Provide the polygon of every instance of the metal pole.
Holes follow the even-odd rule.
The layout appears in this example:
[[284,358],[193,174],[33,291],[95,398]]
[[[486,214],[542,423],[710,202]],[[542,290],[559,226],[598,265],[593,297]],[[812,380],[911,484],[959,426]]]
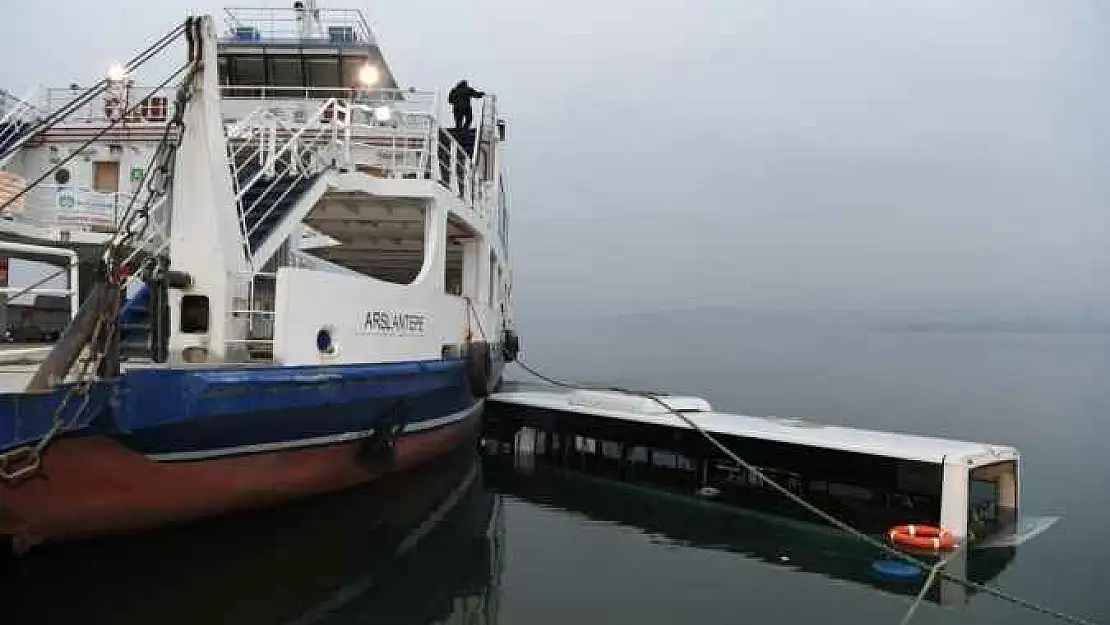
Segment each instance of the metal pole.
[[75,254],[70,257],[68,288],[69,287],[70,294],[71,322],[76,318],[80,307],[79,278],[79,270],[80,264],[77,255]]
[[106,282],[97,283],[81,307],[76,318],[71,322],[45,359],[39,366],[26,388],[26,392],[49,391],[54,384],[65,379],[82,351],[92,338],[102,311],[110,306],[118,291]]

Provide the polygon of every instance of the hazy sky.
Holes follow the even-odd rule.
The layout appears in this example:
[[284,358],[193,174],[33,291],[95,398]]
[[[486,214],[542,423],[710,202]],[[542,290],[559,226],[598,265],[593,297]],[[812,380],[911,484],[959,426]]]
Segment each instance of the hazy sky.
[[[818,0],[639,1],[382,0],[376,3],[332,2],[329,6],[365,6],[395,72],[405,86],[446,87],[461,77],[497,94],[510,124],[509,163],[517,305],[521,316],[571,309],[588,314],[700,305],[734,305],[755,308],[938,308],[1094,309],[1110,315],[1110,221],[1108,214],[1110,7],[1104,0],[890,0],[882,2]],[[106,0],[98,2],[0,0],[6,5],[0,31],[0,85],[19,91],[37,82],[88,82],[114,60],[123,59],[193,9],[218,11],[220,4]]]

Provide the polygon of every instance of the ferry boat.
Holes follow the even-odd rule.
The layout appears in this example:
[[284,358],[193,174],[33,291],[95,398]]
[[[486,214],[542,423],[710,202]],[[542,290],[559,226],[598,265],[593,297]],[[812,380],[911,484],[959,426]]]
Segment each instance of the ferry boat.
[[[507,202],[500,161],[507,131],[494,96],[474,91],[474,128],[450,126],[442,93],[402,87],[360,11],[319,8],[309,0],[284,9],[228,9],[222,26],[213,16],[192,16],[90,88],[75,86],[26,97],[5,96],[0,115],[0,255],[47,262],[69,277],[65,287],[31,290],[71,298],[71,321],[37,364],[22,349],[0,370],[0,532],[19,552],[43,541],[127,531],[265,506],[360,484],[419,465],[472,439],[486,400],[519,347],[512,316]],[[141,88],[137,79],[149,63],[185,47],[179,71]],[[27,290],[4,287],[12,297]]]

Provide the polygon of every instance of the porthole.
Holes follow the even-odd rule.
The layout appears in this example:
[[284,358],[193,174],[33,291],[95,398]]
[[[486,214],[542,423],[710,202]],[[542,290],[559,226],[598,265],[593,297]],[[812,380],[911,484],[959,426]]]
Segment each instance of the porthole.
[[69,170],[65,168],[59,168],[54,175],[54,179],[57,184],[63,185],[68,184],[71,178],[71,174]]

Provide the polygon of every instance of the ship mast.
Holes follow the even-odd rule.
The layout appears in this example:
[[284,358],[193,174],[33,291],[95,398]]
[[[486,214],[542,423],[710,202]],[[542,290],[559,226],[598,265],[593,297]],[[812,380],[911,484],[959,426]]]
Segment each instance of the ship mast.
[[322,25],[320,21],[320,10],[318,9],[316,0],[307,0],[305,1],[297,0],[293,6],[296,13],[296,19],[298,26],[298,33],[301,39],[306,39],[316,37],[322,35],[323,31]]

